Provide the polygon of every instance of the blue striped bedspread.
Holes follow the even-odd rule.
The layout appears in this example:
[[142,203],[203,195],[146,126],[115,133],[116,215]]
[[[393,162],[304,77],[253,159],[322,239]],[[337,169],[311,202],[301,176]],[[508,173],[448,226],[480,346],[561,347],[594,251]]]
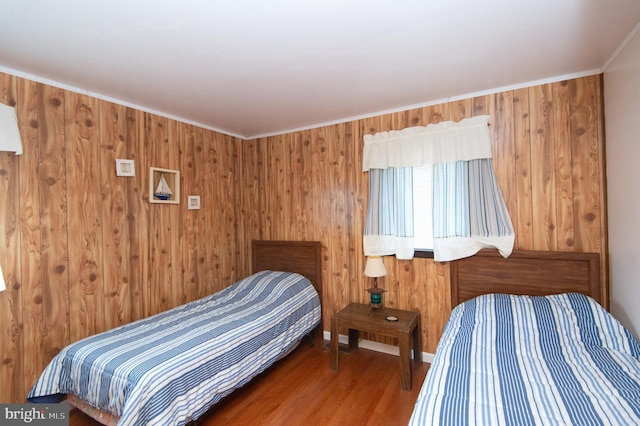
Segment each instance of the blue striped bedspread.
[[120,425],[180,425],[197,418],[225,396],[243,385],[270,366],[319,324],[321,315],[318,294],[307,278],[293,273],[263,271],[246,278],[215,294],[173,309],[79,341],[64,348],[45,369],[28,396],[30,402],[51,402],[68,393],[74,394],[91,405],[120,417]]
[[640,425],[640,345],[622,325],[591,298],[577,294],[568,294],[540,297],[497,294],[486,295],[467,301],[454,309],[446,326],[410,419],[411,425]]

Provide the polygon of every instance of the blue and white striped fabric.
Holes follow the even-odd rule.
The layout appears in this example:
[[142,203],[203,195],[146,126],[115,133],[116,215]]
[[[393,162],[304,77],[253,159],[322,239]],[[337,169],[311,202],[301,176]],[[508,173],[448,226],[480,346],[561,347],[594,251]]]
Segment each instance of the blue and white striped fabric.
[[623,326],[590,297],[570,293],[561,295],[539,297],[496,294],[481,296],[463,303],[453,310],[418,398],[409,425],[640,425],[640,345]]
[[406,167],[399,168],[371,169],[369,175],[370,192],[364,231],[363,248],[366,256],[376,256],[395,255],[399,259],[412,259],[414,254],[413,181],[413,175],[412,168]]
[[266,369],[320,322],[320,302],[317,292],[306,277],[292,273],[263,271],[246,278],[215,294],[159,314],[82,340],[66,347],[48,365],[28,396],[30,402],[42,402],[71,392],[95,407],[120,417],[120,425],[180,425],[197,418],[221,399]]
[[484,248],[497,248],[504,258],[508,257],[512,252],[515,239],[515,235],[510,217],[494,172],[491,158],[434,165],[433,182],[433,230],[434,260],[439,261],[450,261],[471,256]]

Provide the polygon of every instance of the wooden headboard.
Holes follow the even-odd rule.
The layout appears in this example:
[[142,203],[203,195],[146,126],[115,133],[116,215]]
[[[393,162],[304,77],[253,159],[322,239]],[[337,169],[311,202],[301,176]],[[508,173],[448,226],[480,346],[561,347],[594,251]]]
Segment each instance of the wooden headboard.
[[491,293],[505,293],[536,296],[572,292],[580,293],[590,296],[603,306],[608,309],[607,293],[601,287],[599,253],[591,253],[534,251],[515,251],[505,260],[496,250],[483,250],[473,256],[451,262],[451,297],[452,307],[479,295]]
[[276,241],[252,240],[252,271],[255,273],[264,270],[270,270],[292,272],[298,273],[309,279],[316,289],[322,302],[321,256],[321,246],[320,242],[314,241]]

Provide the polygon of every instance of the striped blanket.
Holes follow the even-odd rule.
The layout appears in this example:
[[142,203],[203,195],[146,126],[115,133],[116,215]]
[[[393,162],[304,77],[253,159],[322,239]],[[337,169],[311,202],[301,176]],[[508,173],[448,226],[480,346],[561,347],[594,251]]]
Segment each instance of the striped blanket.
[[317,293],[309,281],[301,275],[291,273],[263,271],[242,280],[215,294],[145,319],[82,340],[65,347],[48,365],[27,397],[30,402],[55,402],[68,393],[74,394],[91,405],[120,417],[120,425],[180,425],[197,418],[221,399],[266,369],[320,322],[320,302]]
[[570,293],[561,295],[538,297],[495,294],[482,296],[463,303],[453,310],[418,398],[410,421],[410,425],[633,425],[640,424],[640,345],[622,325],[592,299],[582,295]]

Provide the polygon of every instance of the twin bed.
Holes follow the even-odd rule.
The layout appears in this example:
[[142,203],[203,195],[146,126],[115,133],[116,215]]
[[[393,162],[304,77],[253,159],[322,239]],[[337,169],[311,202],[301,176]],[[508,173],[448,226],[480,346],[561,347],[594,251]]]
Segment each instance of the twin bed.
[[137,425],[144,424],[181,425],[198,418],[224,397],[245,384],[287,354],[321,324],[321,308],[320,243],[314,242],[254,241],[252,275],[212,295],[155,315],[76,342],[63,349],[46,368],[27,397],[30,402],[57,402],[64,399],[103,424]]
[[625,425],[640,424],[640,346],[627,330],[602,307],[607,304],[606,292],[600,287],[599,254],[516,251],[507,260],[492,252],[482,252],[475,256],[452,263],[452,304],[454,308],[446,325],[431,366],[420,392],[409,425],[585,425],[596,424]]

